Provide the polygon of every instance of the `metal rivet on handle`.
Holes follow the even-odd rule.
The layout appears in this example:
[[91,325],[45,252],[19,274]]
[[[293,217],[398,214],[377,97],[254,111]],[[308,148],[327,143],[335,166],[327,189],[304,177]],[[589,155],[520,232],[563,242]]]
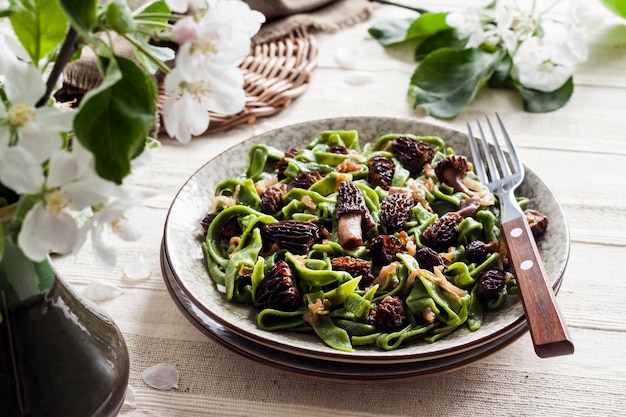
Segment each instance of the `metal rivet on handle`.
[[517,237],[521,236],[523,232],[521,228],[515,228],[510,231],[510,235],[513,237]]
[[532,268],[534,264],[533,261],[529,260],[524,260],[520,265],[521,269],[526,270],[530,269]]

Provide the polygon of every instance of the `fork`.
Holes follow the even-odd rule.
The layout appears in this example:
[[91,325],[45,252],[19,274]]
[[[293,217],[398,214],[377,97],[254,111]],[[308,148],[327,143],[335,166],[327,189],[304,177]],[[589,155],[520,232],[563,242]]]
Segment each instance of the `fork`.
[[[479,120],[475,120],[481,137],[474,137],[470,124],[467,124],[469,142],[476,173],[484,184],[499,198],[501,210],[501,222],[502,232],[508,248],[510,261],[516,276],[520,296],[536,354],[543,358],[570,354],[574,353],[574,346],[556,301],[554,293],[548,282],[545,270],[529,225],[514,195],[514,191],[524,180],[524,168],[499,115],[495,113],[506,144],[509,158],[506,158],[490,119],[485,117],[494,145],[489,145]],[[481,142],[481,150],[477,143]]]

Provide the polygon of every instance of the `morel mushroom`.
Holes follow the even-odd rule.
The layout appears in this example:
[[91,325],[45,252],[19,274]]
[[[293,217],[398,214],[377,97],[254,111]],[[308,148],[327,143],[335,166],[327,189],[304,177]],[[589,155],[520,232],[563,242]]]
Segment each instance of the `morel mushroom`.
[[398,297],[394,296],[387,296],[377,305],[376,309],[371,311],[367,321],[376,327],[377,330],[385,332],[391,332],[400,330],[405,326],[408,321],[402,300]]
[[320,234],[319,227],[315,224],[311,222],[298,221],[294,220],[283,220],[261,226],[261,234],[264,241],[268,241],[276,243],[282,249],[287,250],[295,254],[302,255],[306,254],[313,244],[317,243],[320,239]]
[[291,311],[295,310],[303,305],[303,299],[301,293],[294,279],[291,268],[286,262],[281,260],[276,263],[268,272],[260,284],[256,292],[256,302],[257,308],[262,309],[270,308]]
[[434,267],[439,266],[446,266],[443,257],[439,253],[428,247],[423,247],[425,248],[421,248],[416,252],[415,257],[417,260],[420,268],[428,270],[432,272],[434,271]]
[[261,202],[261,211],[265,213],[272,214],[276,212],[282,208],[284,204],[282,200],[287,191],[287,186],[282,183],[278,183],[273,186],[266,189],[262,192],[260,196]]
[[477,213],[481,206],[481,199],[478,197],[472,197],[468,199],[462,200],[460,204],[460,209],[456,212],[460,215],[465,218],[469,217],[473,217]]
[[524,210],[525,217],[531,229],[534,238],[537,238],[541,236],[545,233],[548,226],[548,217],[535,210],[531,209]]
[[415,204],[412,196],[406,193],[395,193],[393,194],[389,194],[382,202],[380,206],[380,215],[381,221],[387,228],[388,232],[393,232],[398,231],[404,227],[405,223],[410,219],[411,211]]
[[[233,216],[226,222],[224,226],[220,229],[219,234],[221,238],[229,239],[235,236],[241,236],[242,230],[237,217]],[[210,225],[220,212],[213,212],[208,214],[201,220],[201,224],[203,228],[205,235],[210,227]]]
[[371,285],[375,278],[371,272],[371,265],[367,260],[356,258],[349,256],[342,256],[331,259],[332,270],[337,271],[344,271],[348,273],[353,277],[361,276],[361,280],[359,283],[359,288],[366,288]]
[[380,235],[373,238],[370,242],[368,246],[373,263],[378,267],[382,267],[389,264],[397,259],[397,253],[406,253],[407,250],[400,239],[393,235]]
[[403,136],[398,136],[392,143],[392,150],[395,156],[410,173],[413,176],[419,175],[425,165],[431,162],[435,155],[435,151],[429,144]]
[[362,235],[376,225],[368,209],[365,204],[362,194],[356,185],[350,181],[343,181],[339,187],[337,202],[336,217],[338,221],[338,242],[344,249],[351,249],[360,246],[363,241]]
[[458,226],[463,218],[458,213],[450,212],[441,217],[434,223],[427,227],[422,236],[425,244],[430,247],[439,252],[445,251],[451,246],[455,246],[459,235]]
[[465,248],[465,258],[469,261],[475,263],[482,263],[487,257],[489,253],[497,252],[500,247],[500,243],[497,241],[486,243],[480,240],[476,240],[470,242]]
[[439,181],[453,188],[455,192],[462,192],[471,196],[473,192],[467,188],[463,182],[463,178],[467,175],[468,168],[466,158],[459,156],[453,155],[447,157],[439,162],[435,167],[435,173]]
[[379,186],[384,190],[389,190],[392,184],[395,167],[392,161],[385,157],[381,156],[374,156],[368,163],[368,181],[373,188]]
[[501,290],[505,287],[506,281],[506,272],[497,268],[491,268],[480,275],[477,285],[477,292],[483,300],[491,300],[497,298]]
[[292,181],[291,186],[295,188],[308,189],[315,183],[323,178],[319,172],[315,171],[303,171],[298,174],[298,176]]
[[276,162],[277,175],[279,179],[285,177],[284,172],[287,168],[289,163],[288,159],[293,159],[296,155],[298,151],[298,149],[294,148],[292,148],[285,152],[283,158]]

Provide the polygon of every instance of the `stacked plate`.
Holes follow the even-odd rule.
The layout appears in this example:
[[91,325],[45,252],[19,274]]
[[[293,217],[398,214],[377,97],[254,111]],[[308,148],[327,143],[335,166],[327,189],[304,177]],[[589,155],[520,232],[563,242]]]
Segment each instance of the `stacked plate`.
[[[389,352],[373,348],[359,348],[354,352],[337,351],[325,345],[315,335],[286,332],[268,332],[257,328],[252,308],[228,302],[209,277],[201,246],[203,239],[200,221],[205,215],[213,200],[215,188],[221,181],[238,176],[246,170],[248,151],[252,145],[263,143],[285,150],[295,147],[303,147],[321,130],[358,130],[362,144],[388,133],[408,133],[427,136],[439,136],[458,153],[469,155],[465,133],[413,120],[375,117],[360,118],[356,117],[318,120],[290,126],[271,131],[250,139],[224,152],[200,168],[183,186],[173,201],[166,220],[161,255],[161,263],[164,279],[174,301],[189,320],[204,333],[228,348],[258,362],[284,370],[310,376],[338,379],[375,380],[413,377],[452,370],[464,366],[495,352],[514,341],[527,330],[521,303],[514,299],[503,309],[486,313],[483,326],[475,332],[462,328],[432,344],[417,342]],[[519,192],[530,199],[534,208],[545,214],[551,220],[548,232],[538,243],[547,273],[556,292],[560,286],[569,253],[569,232],[561,206],[545,183],[528,168],[526,178]]]

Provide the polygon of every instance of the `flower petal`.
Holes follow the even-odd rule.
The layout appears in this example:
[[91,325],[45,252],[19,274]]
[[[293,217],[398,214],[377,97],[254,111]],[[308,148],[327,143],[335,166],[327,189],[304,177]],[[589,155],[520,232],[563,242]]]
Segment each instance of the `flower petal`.
[[106,244],[103,237],[103,226],[99,225],[91,233],[92,248],[96,262],[106,270],[112,271],[117,261],[117,255],[114,247]]
[[152,273],[153,267],[152,263],[147,260],[140,254],[135,260],[127,264],[124,268],[124,273],[126,277],[132,280],[141,280],[146,279],[150,277]]
[[97,279],[92,281],[83,289],[82,294],[86,298],[96,303],[99,303],[113,299],[123,294],[122,289],[111,283],[106,281]]
[[179,372],[175,366],[168,363],[160,363],[145,369],[142,373],[142,378],[145,383],[154,388],[162,390],[168,390],[174,388],[178,388],[179,376]]
[[21,230],[18,236],[18,244],[26,256],[35,261],[43,261],[50,252],[65,254],[70,253],[74,248],[79,235],[78,228],[74,219],[66,213],[57,213],[47,210],[42,203],[37,203],[26,215],[23,222]]
[[41,191],[41,188],[45,182],[45,178],[40,165],[32,153],[25,149],[19,146],[7,148],[4,154],[0,166],[0,182],[17,193],[20,194],[35,194]]
[[135,408],[136,406],[135,392],[134,388],[130,385],[127,385],[127,387],[125,393],[124,401],[123,405],[128,407]]
[[40,98],[44,95],[46,88],[40,72],[35,66],[20,61],[14,63],[6,68],[4,88],[11,104],[14,106],[20,103],[29,106],[34,106]]

